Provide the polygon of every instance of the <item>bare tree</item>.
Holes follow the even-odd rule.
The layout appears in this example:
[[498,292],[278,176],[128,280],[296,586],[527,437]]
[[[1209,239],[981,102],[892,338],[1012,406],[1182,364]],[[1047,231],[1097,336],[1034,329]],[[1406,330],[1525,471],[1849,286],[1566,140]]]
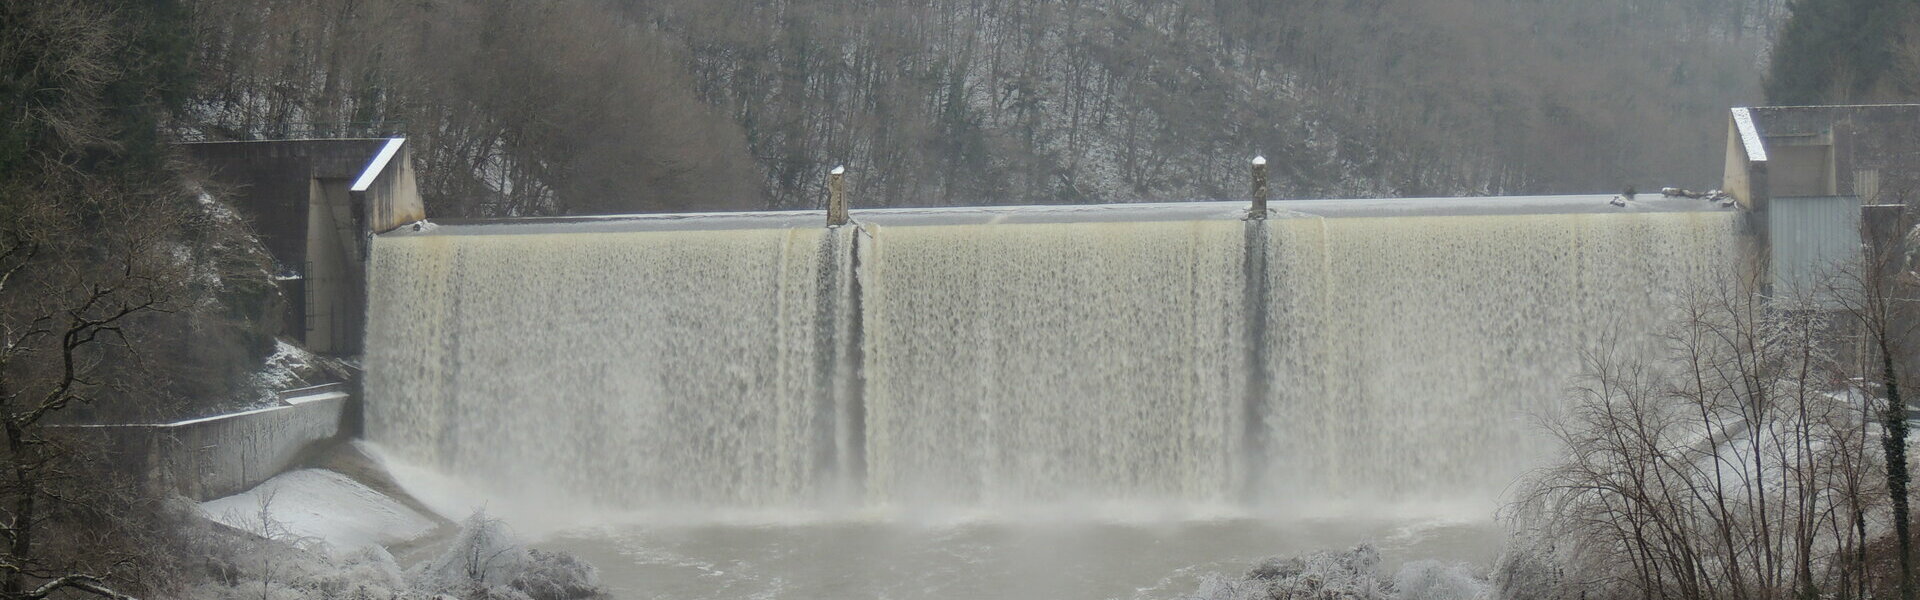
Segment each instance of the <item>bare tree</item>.
[[1604,349],[1592,356],[1572,410],[1549,427],[1567,448],[1559,461],[1529,478],[1524,493],[1508,514],[1523,533],[1502,569],[1502,583],[1510,593],[1553,595],[1540,586],[1579,590],[1585,597],[1764,598],[1851,596],[1862,593],[1869,565],[1861,559],[1874,533],[1867,524],[1888,522],[1887,504],[1866,475],[1881,465],[1866,449],[1869,389],[1850,380],[1845,363],[1835,352],[1831,312],[1810,309],[1809,299],[1764,299],[1749,285],[1729,285],[1701,292],[1687,303],[1662,356],[1621,356]]
[[[132,99],[113,95],[113,86],[126,81],[129,43],[115,10],[94,2],[59,0],[48,2],[0,1],[0,92],[0,127],[8,131],[0,148],[0,426],[6,445],[0,471],[0,598],[38,599],[67,589],[115,599],[127,596],[108,585],[108,573],[79,569],[77,563],[42,552],[57,516],[82,508],[101,515],[114,514],[103,504],[107,480],[73,470],[72,448],[49,437],[46,425],[64,411],[109,396],[125,397],[153,339],[152,317],[172,310],[192,266],[180,233],[197,206],[192,195],[162,168],[143,166],[158,155],[137,153],[124,139],[136,118],[151,116],[115,103]],[[92,482],[96,491],[72,493]]]
[[1915,597],[1909,487],[1911,482],[1907,452],[1909,408],[1902,389],[1905,369],[1901,363],[1920,319],[1912,304],[1920,299],[1916,292],[1916,277],[1907,261],[1906,247],[1910,240],[1898,235],[1875,235],[1862,245],[1860,256],[1837,266],[1826,288],[1831,301],[1839,306],[1844,316],[1861,378],[1875,384],[1876,418],[1880,426],[1886,488],[1891,507],[1901,597],[1910,600]]
[[[20,219],[0,229],[0,300],[7,310],[0,320],[0,426],[6,440],[7,505],[0,508],[0,535],[8,542],[0,563],[0,597],[37,598],[65,586],[115,597],[93,577],[60,573],[57,566],[43,563],[36,553],[36,536],[48,516],[42,501],[82,502],[86,499],[51,496],[45,480],[52,476],[62,446],[50,443],[45,426],[53,415],[71,406],[89,403],[127,383],[123,376],[138,366],[146,339],[141,331],[142,317],[171,310],[186,266],[178,260],[169,234],[181,215],[180,198],[164,196],[133,199],[89,186],[80,198],[59,198],[67,202],[26,208],[16,201],[10,208],[42,209],[45,217]],[[106,229],[89,233],[59,223],[97,218]],[[74,206],[100,209],[89,214],[68,210]],[[46,582],[36,589],[29,585],[35,579]]]

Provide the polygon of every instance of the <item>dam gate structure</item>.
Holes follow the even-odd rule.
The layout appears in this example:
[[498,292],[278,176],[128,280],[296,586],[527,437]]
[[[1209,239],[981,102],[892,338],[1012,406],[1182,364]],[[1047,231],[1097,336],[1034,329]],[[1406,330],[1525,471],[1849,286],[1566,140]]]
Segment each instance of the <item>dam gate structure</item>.
[[1899,246],[1913,223],[1905,209],[1920,193],[1920,150],[1920,104],[1763,107],[1730,108],[1723,188],[1765,227],[1756,228],[1754,248],[1767,250],[1754,256],[1768,266],[1763,292],[1777,298],[1816,297],[1824,294],[1820,280],[1833,275],[1833,265],[1858,259],[1863,241],[1878,253]]
[[999,509],[1084,503],[1357,510],[1369,505],[1482,506],[1553,447],[1533,423],[1559,407],[1582,350],[1604,341],[1654,353],[1659,325],[1686,290],[1730,278],[1743,263],[1744,213],[1691,198],[1643,198],[1624,210],[1602,195],[1513,198],[1287,201],[1254,220],[1242,202],[858,211],[847,226],[822,228],[819,211],[450,222],[375,237],[369,255],[366,436],[406,459],[454,473],[541,487],[611,507],[969,507]]

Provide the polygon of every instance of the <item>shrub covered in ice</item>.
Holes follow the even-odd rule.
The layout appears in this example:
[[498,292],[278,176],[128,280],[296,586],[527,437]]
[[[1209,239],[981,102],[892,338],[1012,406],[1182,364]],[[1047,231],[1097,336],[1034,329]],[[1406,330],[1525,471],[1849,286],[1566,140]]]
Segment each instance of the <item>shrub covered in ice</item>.
[[1204,581],[1195,597],[1199,600],[1480,600],[1488,597],[1488,585],[1463,565],[1447,565],[1433,561],[1421,561],[1407,564],[1392,580],[1384,580],[1379,573],[1379,554],[1371,545],[1362,545],[1349,550],[1336,552],[1318,552],[1300,557],[1266,559],[1238,579],[1216,577]]
[[414,568],[408,577],[417,588],[435,592],[451,592],[468,589],[504,586],[523,570],[529,559],[528,551],[515,538],[504,522],[479,511],[468,517],[446,551]]
[[331,568],[314,570],[307,578],[310,587],[323,592],[328,597],[340,598],[355,597],[385,597],[406,589],[401,570],[394,557],[384,548],[377,546],[368,546],[334,560]]
[[598,572],[590,565],[565,552],[547,552],[528,548],[518,541],[503,521],[488,516],[482,510],[467,518],[451,544],[442,554],[415,567],[408,575],[409,582],[419,590],[469,600],[572,600],[591,597],[598,593]]
[[203,557],[198,582],[183,586],[181,598],[228,600],[578,600],[598,595],[598,575],[593,567],[569,554],[525,548],[502,522],[480,512],[467,519],[445,551],[405,572],[387,549],[374,545],[343,552],[312,539],[275,533],[274,523],[267,517],[259,531],[217,526],[189,510],[178,539],[185,550]]
[[1579,600],[1609,598],[1637,598],[1642,596],[1619,580],[1606,577],[1607,564],[1582,553],[1576,545],[1533,532],[1509,538],[1493,571],[1492,582],[1496,597],[1535,600]]
[[1318,552],[1302,557],[1284,559],[1270,558],[1250,570],[1246,579],[1267,584],[1265,598],[1282,599],[1320,599],[1387,600],[1386,587],[1378,577],[1379,555],[1371,545],[1362,545],[1350,550],[1338,552]]
[[1411,562],[1403,566],[1395,576],[1394,581],[1395,598],[1399,600],[1461,600],[1490,598],[1491,589],[1489,584],[1464,565],[1442,563],[1438,561],[1425,560]]
[[374,546],[337,556],[318,546],[298,546],[274,540],[257,540],[234,547],[235,552],[223,557],[211,557],[217,575],[190,592],[186,597],[214,600],[262,599],[273,600],[426,600],[428,596],[409,590],[402,580],[398,564],[384,549]]
[[592,597],[598,593],[599,581],[597,570],[590,564],[569,553],[530,549],[526,569],[514,578],[510,585],[536,600],[569,600]]

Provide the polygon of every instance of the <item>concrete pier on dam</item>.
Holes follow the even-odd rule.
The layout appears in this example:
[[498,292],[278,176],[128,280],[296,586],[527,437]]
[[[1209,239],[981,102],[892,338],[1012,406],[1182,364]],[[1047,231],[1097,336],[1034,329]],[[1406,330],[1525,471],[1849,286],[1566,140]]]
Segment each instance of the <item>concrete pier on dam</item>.
[[822,211],[449,221],[382,234],[370,244],[365,355],[366,435],[400,457],[475,480],[508,481],[615,508],[956,506],[993,509],[1108,502],[1354,512],[1381,505],[1483,511],[1515,477],[1555,451],[1533,420],[1560,407],[1582,351],[1604,339],[1653,352],[1659,327],[1687,289],[1727,279],[1744,264],[1747,214],[1703,200],[1646,195],[1617,207],[1609,196],[1286,201],[1254,220],[1243,202],[1037,207],[860,210],[842,227],[824,227]]

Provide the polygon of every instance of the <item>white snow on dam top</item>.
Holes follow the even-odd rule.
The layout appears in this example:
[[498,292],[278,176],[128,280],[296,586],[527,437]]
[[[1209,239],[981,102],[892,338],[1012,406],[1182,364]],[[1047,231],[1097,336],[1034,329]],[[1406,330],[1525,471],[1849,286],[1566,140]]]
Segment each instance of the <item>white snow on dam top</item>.
[[1269,221],[1244,221],[1243,202],[1056,207],[854,210],[855,226],[827,229],[821,211],[565,218],[459,223],[381,236],[373,242],[366,369],[368,436],[408,461],[515,488],[547,488],[585,504],[628,510],[807,508],[990,511],[999,514],[1115,506],[1302,512],[1393,510],[1490,514],[1507,485],[1555,451],[1534,420],[1561,405],[1581,353],[1605,339],[1626,341],[1626,351],[1650,352],[1678,296],[1736,269],[1738,214],[1695,200],[1648,195],[1618,209],[1607,196],[1274,202]]
[[[1624,207],[1610,205],[1613,195],[1578,195],[1308,200],[1274,200],[1269,205],[1274,218],[1442,216],[1664,212],[1734,212],[1703,200],[1642,193]],[[1247,204],[1243,202],[1209,201],[1197,202],[1072,205],[853,209],[855,222],[882,225],[937,225],[1214,220],[1234,220],[1246,217]],[[813,228],[824,225],[824,210],[703,213],[687,213],[436,220],[435,227],[418,233],[402,228],[386,235],[391,238],[424,235],[480,235],[685,230]]]

